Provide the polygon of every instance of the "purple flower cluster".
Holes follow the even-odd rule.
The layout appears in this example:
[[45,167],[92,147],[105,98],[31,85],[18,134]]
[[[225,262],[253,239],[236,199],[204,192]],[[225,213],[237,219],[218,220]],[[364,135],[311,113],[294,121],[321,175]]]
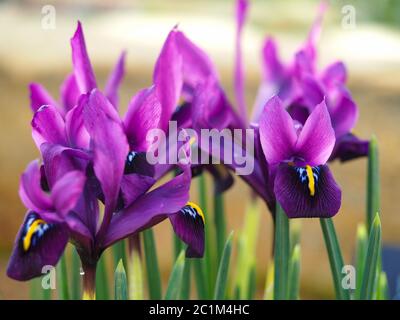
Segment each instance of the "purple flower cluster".
[[[149,144],[147,133],[154,128],[168,132],[168,121],[176,121],[178,129],[254,129],[255,165],[253,172],[242,177],[266,203],[273,214],[277,201],[290,218],[311,217],[331,217],[338,212],[341,202],[341,190],[335,181],[327,163],[336,159],[344,161],[367,155],[368,143],[359,139],[351,131],[357,122],[358,110],[346,85],[347,74],[343,63],[337,61],[320,72],[316,68],[317,53],[316,45],[325,9],[323,5],[306,41],[289,64],[282,63],[278,55],[276,42],[271,38],[266,39],[263,49],[263,77],[255,104],[253,115],[249,122],[244,99],[244,77],[241,47],[241,36],[247,9],[247,1],[239,0],[237,8],[235,91],[239,113],[235,111],[224,92],[215,68],[207,55],[175,27],[169,34],[155,65],[152,85],[139,91],[130,101],[126,114],[121,118],[118,112],[118,89],[124,74],[125,52],[121,55],[103,90],[99,89],[87,51],[80,22],[71,41],[73,66],[73,73],[62,83],[60,101],[55,100],[40,84],[31,84],[32,136],[41,154],[41,161],[31,161],[21,178],[20,196],[28,211],[17,237],[7,273],[16,280],[26,280],[40,275],[43,265],[56,265],[68,241],[75,245],[84,266],[94,266],[105,249],[120,240],[138,233],[168,218],[178,236],[188,244],[187,257],[202,257],[204,250],[204,216],[200,208],[189,200],[191,176],[205,169],[209,170],[216,180],[216,192],[221,192],[230,187],[233,181],[228,169],[235,169],[235,163],[224,163],[225,166],[180,164],[176,165],[150,165],[146,160]],[[177,173],[162,185],[156,183],[170,171]],[[222,155],[206,149],[210,157]]]
[[[178,50],[176,39],[184,36],[176,30],[171,31],[158,58],[154,73],[154,84],[140,91],[130,101],[126,115],[122,119],[118,113],[118,88],[124,73],[124,52],[121,56],[107,83],[104,93],[97,88],[96,79],[86,49],[81,23],[78,27],[71,41],[74,72],[66,79],[61,88],[61,102],[56,102],[40,84],[31,84],[31,107],[34,113],[32,123],[32,136],[42,156],[42,161],[31,161],[21,178],[20,196],[28,211],[17,237],[7,272],[10,277],[19,280],[26,280],[41,275],[43,266],[57,263],[68,241],[74,244],[81,258],[83,267],[95,266],[102,252],[117,241],[139,232],[169,218],[176,233],[188,246],[187,257],[202,257],[204,250],[204,216],[200,208],[192,202],[188,202],[191,177],[190,164],[173,167],[162,165],[150,165],[146,160],[146,132],[152,128],[165,129],[175,109],[182,90],[182,55]],[[160,178],[170,169],[178,171],[176,175],[160,186],[155,187]]]

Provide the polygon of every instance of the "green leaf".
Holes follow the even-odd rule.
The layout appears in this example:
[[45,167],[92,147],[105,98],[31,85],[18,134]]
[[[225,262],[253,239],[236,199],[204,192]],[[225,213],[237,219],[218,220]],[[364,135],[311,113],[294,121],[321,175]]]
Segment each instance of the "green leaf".
[[194,274],[195,278],[197,294],[199,299],[203,300],[204,299],[208,299],[209,296],[208,291],[207,281],[206,280],[204,270],[204,264],[202,259],[193,259]]
[[274,251],[275,255],[274,260],[275,265],[274,288],[274,300],[283,300],[287,299],[288,295],[288,285],[289,263],[289,251],[290,247],[289,226],[289,220],[285,213],[279,204],[277,203],[276,209],[275,226],[275,246]]
[[176,259],[183,248],[183,244],[179,237],[174,233],[176,232],[172,232],[173,241],[174,255],[174,260]]
[[35,278],[29,281],[30,289],[30,296],[31,300],[39,300],[43,299],[41,283],[41,278]]
[[185,258],[185,264],[183,273],[182,286],[181,285],[182,288],[180,296],[181,301],[182,300],[188,300],[190,299],[191,279],[191,259],[189,259]]
[[272,261],[268,267],[267,270],[267,274],[265,284],[264,296],[264,300],[272,300],[274,299],[273,295],[274,291],[274,261]]
[[377,273],[378,263],[381,241],[381,223],[380,218],[378,213],[376,213],[375,218],[372,225],[368,241],[367,253],[365,263],[365,267],[364,271],[360,298],[364,300],[371,300],[373,296],[374,292],[375,281]]
[[290,221],[290,252],[293,253],[293,251],[296,245],[300,244],[301,232],[301,220],[297,219],[294,219]]
[[251,202],[245,213],[245,218],[244,227],[240,234],[238,241],[238,254],[234,286],[235,294],[240,299],[248,299],[252,291],[252,282],[255,277],[256,249],[260,218],[260,211],[256,203]]
[[127,292],[127,278],[124,266],[123,265],[123,261],[121,258],[114,273],[114,294],[115,300],[127,300],[128,297]]
[[165,300],[177,300],[181,291],[182,282],[185,263],[185,251],[182,250],[177,259],[175,263],[169,279],[169,280],[165,296]]
[[366,228],[364,224],[360,224],[357,228],[356,249],[356,287],[355,298],[360,299],[361,288],[365,264],[366,255],[368,242],[367,236],[367,232]]
[[388,294],[389,290],[388,287],[388,282],[387,277],[385,272],[381,272],[379,275],[378,280],[377,299],[378,300],[384,300],[388,299]]
[[299,299],[300,277],[301,250],[299,244],[296,244],[293,249],[292,252],[289,265],[289,297],[287,297],[291,300],[295,300]]
[[257,289],[257,280],[256,267],[257,266],[253,265],[250,270],[249,281],[249,287],[248,291],[247,300],[251,300],[253,299]]
[[146,269],[148,288],[150,299],[155,300],[160,300],[162,297],[162,292],[160,272],[159,267],[157,254],[154,237],[153,231],[152,229],[148,229],[143,232],[144,247],[145,255]]
[[214,236],[214,224],[210,222],[210,216],[208,213],[207,192],[206,177],[203,172],[198,178],[199,202],[200,206],[203,211],[205,222],[204,229],[205,227],[205,248],[204,257],[202,258],[203,270],[207,286],[207,298],[212,298],[213,287],[215,283],[216,275],[216,248]]
[[223,252],[220,261],[217,277],[214,294],[214,300],[221,300],[225,299],[226,289],[229,270],[230,258],[231,257],[232,245],[233,232],[231,232],[225,244]]
[[128,295],[130,300],[143,300],[144,297],[143,272],[141,253],[141,249],[140,234],[136,234],[128,238],[129,244],[128,267],[127,272],[128,276],[129,290]]
[[127,260],[126,249],[125,240],[120,240],[112,246],[112,250],[114,266],[114,269],[116,269],[120,260],[122,259],[124,265],[127,265]]
[[99,260],[98,265],[97,263],[96,280],[96,299],[101,300],[108,300],[109,298],[109,286],[107,273],[106,260],[106,255],[103,253]]
[[344,264],[340,246],[337,238],[335,229],[334,224],[331,218],[321,218],[320,221],[321,226],[329,259],[335,290],[336,295],[337,299],[342,300],[349,300],[350,296],[349,291],[344,289],[342,286],[342,271]]
[[67,269],[65,253],[61,256],[61,258],[57,266],[57,282],[58,296],[60,300],[69,300],[69,294],[68,277],[68,273]]
[[216,237],[217,247],[217,259],[219,262],[222,256],[225,244],[226,234],[226,223],[225,218],[224,207],[223,194],[218,192],[214,192],[214,216]]
[[370,141],[369,146],[368,166],[367,177],[367,231],[369,232],[371,229],[372,222],[377,212],[380,212],[380,186],[379,163],[379,159],[378,146],[377,141],[375,136],[373,136]]

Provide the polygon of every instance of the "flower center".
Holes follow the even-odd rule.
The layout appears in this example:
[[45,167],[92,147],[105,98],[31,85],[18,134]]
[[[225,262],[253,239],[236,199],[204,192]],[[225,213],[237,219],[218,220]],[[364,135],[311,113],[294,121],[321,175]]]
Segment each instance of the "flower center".
[[308,186],[310,193],[311,196],[314,196],[315,194],[315,182],[312,167],[308,165],[306,165],[306,169],[308,180]]
[[25,252],[29,250],[32,245],[35,245],[39,238],[41,238],[44,234],[50,227],[49,223],[48,225],[44,220],[38,218],[34,215],[28,219],[25,229],[25,234],[22,238],[22,245],[23,249]]
[[313,167],[309,165],[307,165],[300,167],[296,167],[296,170],[302,183],[307,183],[310,196],[315,196],[316,184],[318,181],[319,171],[319,167]]
[[192,202],[188,202],[184,208],[182,209],[183,213],[187,213],[194,218],[196,218],[198,214],[198,216],[200,216],[203,222],[204,225],[205,223],[205,219],[204,214],[201,208],[196,204]]

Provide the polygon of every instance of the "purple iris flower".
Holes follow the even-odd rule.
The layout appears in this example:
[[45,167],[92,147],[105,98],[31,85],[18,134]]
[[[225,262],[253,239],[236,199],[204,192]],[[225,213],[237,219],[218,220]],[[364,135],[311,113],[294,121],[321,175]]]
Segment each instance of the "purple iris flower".
[[323,102],[316,106],[303,125],[292,118],[285,109],[281,100],[277,97],[273,97],[268,101],[260,118],[259,130],[260,134],[260,141],[265,158],[273,175],[273,188],[276,199],[290,218],[309,217],[332,217],[338,212],[341,202],[341,192],[326,164],[331,154],[335,144],[335,136],[326,104]]
[[317,69],[317,43],[321,30],[323,16],[327,8],[327,2],[322,2],[316,19],[305,43],[300,50],[296,53],[292,62],[285,65],[279,57],[277,45],[274,39],[270,37],[266,40],[263,49],[263,81],[260,87],[253,114],[253,121],[257,122],[263,109],[265,102],[271,97],[275,95],[279,96],[292,116],[303,124],[316,105],[325,100],[330,114],[336,138],[336,144],[330,160],[338,159],[344,161],[368,155],[368,142],[358,138],[351,132],[358,120],[358,108],[346,86],[347,76],[346,68],[343,62],[337,61],[328,66],[320,73]]
[[[148,130],[164,125],[162,116],[158,117],[156,111],[162,114],[169,103],[175,103],[170,84],[174,82],[172,70],[171,50],[166,50],[168,39],[157,61],[154,85],[139,92],[132,100],[124,120],[120,118],[116,109],[115,95],[104,95],[96,86],[80,23],[72,41],[74,69],[74,77],[81,90],[72,107],[62,110],[56,105],[43,105],[36,110],[32,122],[32,135],[42,155],[42,165],[37,161],[32,162],[21,177],[20,196],[28,211],[17,237],[7,271],[8,276],[17,280],[28,280],[41,274],[43,265],[56,265],[68,241],[74,244],[80,256],[85,274],[86,298],[92,298],[96,264],[103,251],[116,242],[141,231],[169,218],[176,233],[188,246],[187,257],[202,257],[204,250],[204,216],[200,208],[192,202],[188,202],[191,176],[190,164],[180,164],[178,174],[160,186],[154,187],[159,178],[155,175],[158,168],[147,163],[145,156],[147,146],[142,142]],[[111,82],[116,89],[120,77],[114,75]],[[117,75],[123,74],[123,65],[119,64]],[[144,121],[152,114],[157,122]],[[100,215],[100,203],[104,204],[104,213]]]

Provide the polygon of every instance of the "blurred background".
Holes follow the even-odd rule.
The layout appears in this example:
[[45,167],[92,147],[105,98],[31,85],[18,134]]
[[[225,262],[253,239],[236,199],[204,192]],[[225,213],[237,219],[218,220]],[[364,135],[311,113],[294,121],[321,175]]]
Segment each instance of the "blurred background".
[[[154,63],[168,31],[176,25],[209,54],[219,70],[223,84],[232,102],[234,30],[234,0],[187,0],[165,1],[160,0],[84,1],[0,1],[0,262],[0,299],[29,299],[28,284],[10,280],[5,276],[6,265],[14,239],[25,212],[18,196],[19,177],[28,162],[39,156],[31,138],[28,84],[33,81],[42,83],[57,98],[62,79],[71,69],[70,39],[75,29],[77,20],[82,21],[88,50],[97,78],[102,86],[120,51],[127,48],[127,72],[121,91],[121,112],[125,111],[129,99],[137,90],[150,84]],[[398,203],[400,190],[400,1],[333,0],[324,21],[322,37],[319,45],[320,67],[339,59],[346,63],[349,71],[349,86],[360,109],[360,118],[355,131],[361,138],[370,138],[374,133],[379,141],[381,166],[383,243],[393,246],[400,245],[400,212]],[[254,0],[251,5],[243,40],[246,75],[246,98],[249,106],[253,104],[260,79],[260,51],[265,35],[272,35],[278,39],[282,56],[288,59],[303,42],[315,16],[319,1],[303,0],[290,1]],[[366,184],[366,159],[353,161],[344,165],[333,163],[333,172],[343,191],[342,209],[334,219],[346,263],[351,264],[353,257],[357,224],[364,220]],[[334,296],[328,260],[318,220],[302,220],[302,249],[301,297],[305,299],[328,299]],[[266,271],[271,256],[272,234],[271,218],[265,206],[260,203],[261,219],[257,244],[257,299],[262,297]],[[244,213],[250,199],[248,187],[237,178],[235,185],[226,194],[226,210],[229,227],[238,234],[243,227]],[[169,222],[156,226],[156,233],[160,264],[166,282],[172,265],[172,240]],[[45,5],[54,5],[56,16],[54,29],[43,29],[42,20],[46,12]],[[352,28],[342,22],[349,4],[355,9],[356,19]],[[196,185],[192,184],[192,195],[196,199]]]

